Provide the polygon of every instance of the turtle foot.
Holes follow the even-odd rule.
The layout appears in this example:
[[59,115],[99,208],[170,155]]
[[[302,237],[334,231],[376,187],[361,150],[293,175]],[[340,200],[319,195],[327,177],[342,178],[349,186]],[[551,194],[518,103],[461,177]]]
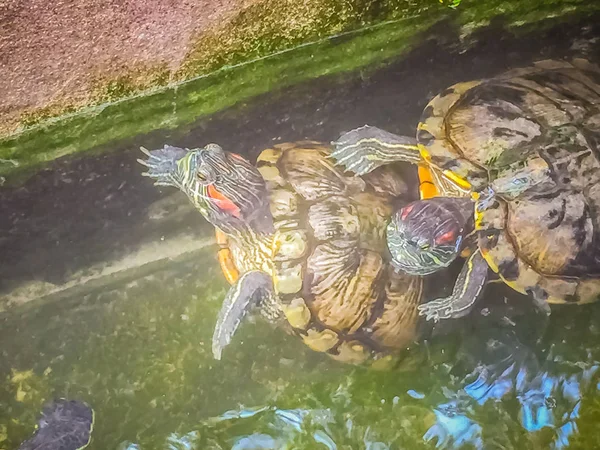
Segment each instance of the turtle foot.
[[[229,343],[245,317],[252,309],[270,303],[267,299],[272,298],[273,294],[272,280],[271,276],[266,273],[259,271],[251,271],[242,275],[230,289],[225,298],[218,316],[213,334],[212,343],[213,358],[220,361],[223,350]],[[269,313],[261,311],[262,314],[268,315]]]
[[369,125],[365,125],[342,135],[338,140],[332,143],[334,150],[330,155],[337,165],[358,175],[364,175],[371,172],[378,167],[395,162],[401,161],[413,163],[419,163],[421,159],[415,138],[399,136]]
[[161,149],[150,151],[141,146],[140,150],[148,157],[146,160],[141,159],[137,159],[138,162],[148,168],[147,172],[142,173],[143,176],[146,176],[155,180],[155,185],[159,185],[174,186],[174,176],[177,172],[178,168],[177,163],[180,159],[187,155],[188,151],[181,148],[166,145]]
[[332,143],[335,149],[330,155],[335,161],[337,165],[342,167],[346,170],[351,171],[359,175],[364,175],[374,170],[377,166],[376,162],[373,157],[374,156],[372,147],[368,145],[371,135],[370,131],[372,127],[366,125],[343,134],[338,140]]

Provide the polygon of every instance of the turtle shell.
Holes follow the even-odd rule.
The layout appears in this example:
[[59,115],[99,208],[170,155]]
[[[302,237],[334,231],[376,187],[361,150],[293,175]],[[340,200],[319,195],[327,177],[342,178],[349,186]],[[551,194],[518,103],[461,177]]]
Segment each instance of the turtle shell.
[[[534,293],[552,303],[574,302],[581,303],[597,300],[600,292],[600,69],[583,60],[575,60],[571,63],[559,61],[543,61],[527,68],[513,70],[492,79],[457,84],[436,96],[425,109],[417,134],[423,158],[466,192],[491,187],[496,194],[492,203],[478,209],[476,227],[480,232],[479,245],[489,265],[513,288],[527,294]],[[540,182],[514,196],[503,187],[541,174]]]
[[272,248],[273,276],[274,286],[287,320],[308,346],[314,350],[328,353],[337,360],[359,364],[374,355],[405,347],[417,337],[418,308],[423,292],[423,280],[419,277],[397,274],[390,265],[386,247],[385,228],[392,212],[392,201],[407,192],[407,186],[391,167],[380,168],[371,176],[362,178],[346,175],[329,159],[330,145],[305,140],[304,142],[277,145],[262,152],[257,159],[257,167],[267,184],[275,230]]

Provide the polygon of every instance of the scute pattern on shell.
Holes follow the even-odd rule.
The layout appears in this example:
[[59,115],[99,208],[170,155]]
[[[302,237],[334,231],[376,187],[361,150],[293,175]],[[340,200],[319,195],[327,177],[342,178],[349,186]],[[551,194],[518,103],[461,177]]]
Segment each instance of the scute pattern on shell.
[[352,363],[362,363],[375,353],[405,347],[415,338],[418,320],[417,307],[422,295],[422,278],[396,274],[382,256],[385,249],[385,228],[392,211],[392,199],[407,192],[408,188],[392,168],[381,168],[371,177],[359,178],[350,173],[345,174],[328,158],[331,148],[321,143],[306,141],[293,144],[282,144],[261,152],[256,165],[267,183],[276,232],[273,246],[274,276],[276,290],[288,321],[311,349],[327,353],[339,360]]
[[[487,263],[514,289],[527,294],[534,292],[551,303],[577,302],[584,303],[600,299],[600,131],[600,69],[586,61],[576,59],[571,62],[543,61],[526,68],[512,70],[489,80],[457,84],[432,100],[424,112],[418,135],[424,157],[434,165],[476,189],[492,187],[496,195],[495,201],[478,215],[476,227],[480,232],[479,244]],[[528,173],[544,174],[541,181],[516,197],[501,188]]]

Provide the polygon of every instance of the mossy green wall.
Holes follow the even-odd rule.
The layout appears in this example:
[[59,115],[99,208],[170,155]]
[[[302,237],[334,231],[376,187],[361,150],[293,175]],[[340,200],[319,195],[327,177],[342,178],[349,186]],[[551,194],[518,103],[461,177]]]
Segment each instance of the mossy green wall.
[[192,121],[200,116],[210,114],[253,96],[312,78],[361,68],[370,69],[400,55],[419,42],[426,30],[442,19],[449,20],[461,28],[465,36],[500,15],[515,32],[526,26],[540,26],[549,18],[600,10],[600,3],[581,0],[541,0],[525,2],[521,0],[468,0],[440,3],[436,0],[361,0],[350,2],[339,0],[309,0],[305,2],[282,0],[264,0],[243,10],[228,22],[199,36],[179,68],[173,71],[163,65],[121,75],[97,84],[91,103],[82,108],[65,101],[26,113],[22,118],[19,131],[5,137],[0,144],[0,183],[9,175],[22,173],[42,163],[64,155],[91,149],[109,142],[162,128],[173,128]]

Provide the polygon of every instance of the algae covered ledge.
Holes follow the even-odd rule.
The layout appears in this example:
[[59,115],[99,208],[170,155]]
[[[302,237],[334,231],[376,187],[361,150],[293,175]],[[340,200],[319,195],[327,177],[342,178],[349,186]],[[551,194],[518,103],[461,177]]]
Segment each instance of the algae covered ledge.
[[580,15],[600,10],[600,4],[583,0],[558,0],[527,2],[516,0],[465,0],[461,2],[429,0],[363,0],[352,2],[337,0],[312,0],[305,2],[282,0],[263,0],[249,4],[229,20],[202,32],[190,47],[180,65],[175,70],[163,64],[144,67],[108,78],[99,78],[92,92],[83,99],[76,100],[68,96],[40,109],[23,112],[17,131],[6,128],[0,146],[0,183],[45,162],[157,129],[175,128],[260,94],[317,77],[367,68],[371,69],[399,56],[420,42],[425,32],[441,20],[451,21],[466,37],[473,31],[488,24],[496,17],[502,17],[506,26],[514,30],[545,24],[550,17],[558,20],[567,15]]

